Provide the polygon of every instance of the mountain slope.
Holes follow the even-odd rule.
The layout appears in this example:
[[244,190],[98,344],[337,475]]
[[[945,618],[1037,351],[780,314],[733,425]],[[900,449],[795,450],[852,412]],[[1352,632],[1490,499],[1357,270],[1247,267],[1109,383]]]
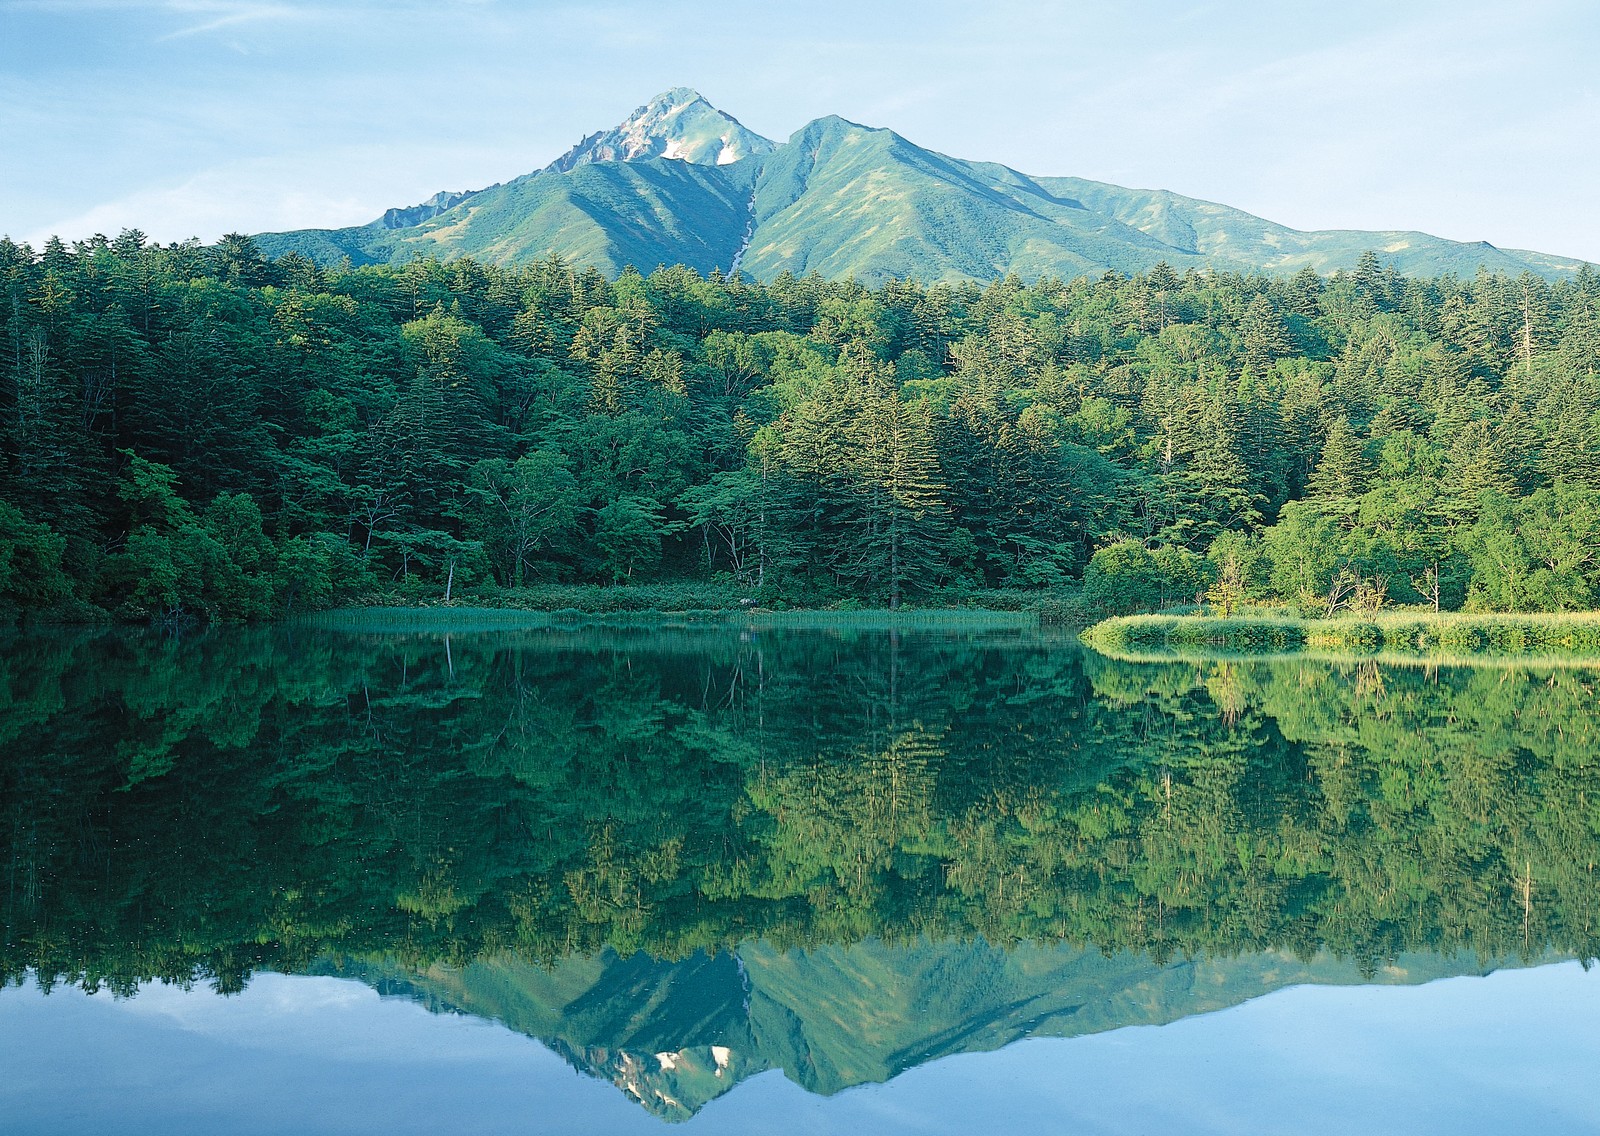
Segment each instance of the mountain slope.
[[661,94],[611,131],[592,134],[543,170],[480,191],[437,195],[421,205],[391,210],[369,226],[261,235],[257,243],[272,257],[294,250],[326,264],[348,257],[356,264],[467,256],[499,264],[525,263],[554,253],[613,274],[630,264],[643,270],[676,263],[769,279],[785,271],[881,282],[892,277],[985,281],[1012,272],[1028,278],[1142,271],[1164,261],[1172,267],[1278,273],[1351,269],[1368,249],[1408,274],[1532,271],[1552,278],[1577,271],[1579,262],[1548,255],[1452,241],[1416,232],[1298,231],[1232,208],[1158,190],[1137,190],[1069,177],[1031,177],[1001,165],[959,160],[917,146],[890,130],[866,127],[832,116],[811,122],[781,146],[753,133],[685,87]]
[[1077,178],[1041,178],[1036,181],[1053,192],[1074,197],[1093,210],[1115,218],[1185,252],[1213,263],[1230,263],[1274,273],[1289,273],[1306,266],[1323,273],[1352,267],[1365,251],[1372,250],[1403,273],[1429,275],[1447,272],[1470,276],[1480,267],[1515,275],[1525,270],[1575,272],[1578,262],[1536,253],[1499,249],[1485,242],[1461,243],[1413,231],[1297,230],[1265,220],[1237,209],[1161,191],[1127,189]]
[[391,229],[378,224],[343,230],[312,230],[259,236],[256,241],[269,257],[295,250],[323,264],[348,256],[355,264],[403,262],[420,255],[445,259],[466,256],[493,263],[523,263],[556,252],[581,265],[591,265],[613,275],[628,265],[686,264],[702,272],[729,266],[747,228],[749,188],[746,179],[755,171],[746,164],[722,170],[678,160],[583,163],[566,172],[538,172],[481,192],[412,226]]
[[764,280],[784,270],[879,280],[894,276],[913,276],[925,279],[988,279],[1014,271],[1026,277],[1142,270],[1164,259],[1180,268],[1202,263],[1199,256],[1187,255],[1141,230],[1042,189],[1037,183],[1002,166],[962,162],[917,147],[895,133],[828,118],[810,124],[762,163],[754,204],[755,228],[742,268]]

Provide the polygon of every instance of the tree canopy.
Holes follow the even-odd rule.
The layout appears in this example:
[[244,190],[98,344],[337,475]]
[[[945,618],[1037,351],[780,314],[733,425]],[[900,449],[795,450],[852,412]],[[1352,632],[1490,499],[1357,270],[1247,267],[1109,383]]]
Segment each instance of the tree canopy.
[[[0,607],[13,612],[107,610],[127,619],[256,619],[387,590],[418,597],[548,582],[714,581],[766,600],[887,602],[943,589],[1046,588],[1081,578],[1098,554],[1134,566],[1133,545],[1167,564],[1229,548],[1240,594],[1323,608],[1341,580],[1359,579],[1368,600],[1501,610],[1594,606],[1600,579],[1591,519],[1600,509],[1600,277],[1404,279],[1370,256],[1355,273],[1278,278],[1157,268],[1133,277],[877,287],[786,274],[764,284],[676,267],[606,278],[553,257],[518,269],[421,259],[401,266],[321,268],[294,254],[269,262],[247,237],[158,247],[132,232],[38,251],[0,240]],[[1176,594],[1147,582],[1109,587],[1110,605]],[[1220,554],[1176,595],[1209,589]]]

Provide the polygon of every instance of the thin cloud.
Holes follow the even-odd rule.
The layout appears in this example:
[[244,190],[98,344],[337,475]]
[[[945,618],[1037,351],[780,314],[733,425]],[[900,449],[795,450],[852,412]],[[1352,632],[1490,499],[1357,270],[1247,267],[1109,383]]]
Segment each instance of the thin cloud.
[[158,37],[155,42],[164,42],[208,33],[245,24],[316,19],[328,15],[341,8],[365,8],[374,6],[364,0],[343,4],[335,3],[299,4],[258,0],[0,0],[0,11],[34,12],[66,16],[108,12],[141,15],[174,17],[185,22],[182,26]]
[[265,21],[306,19],[316,14],[312,10],[281,4],[245,3],[232,3],[227,0],[173,0],[163,6],[168,10],[186,15],[203,17],[200,22],[177,30],[159,38],[159,42],[208,33],[241,24]]
[[[482,186],[541,166],[584,132],[613,124],[660,88],[687,83],[761,133],[782,140],[808,118],[834,112],[958,157],[998,161],[1025,171],[1169,188],[1303,227],[1405,228],[1592,257],[1600,250],[1600,216],[1587,203],[1600,166],[1594,147],[1578,144],[1600,120],[1600,88],[1586,67],[1600,41],[1591,0],[1455,1],[1352,0],[1336,7],[1205,0],[1141,0],[1109,5],[1080,0],[994,0],[981,11],[958,0],[926,0],[915,19],[857,0],[814,0],[811,6],[733,4],[725,0],[167,0],[1,0],[0,151],[33,156],[0,182],[0,230],[79,237],[130,223],[167,238],[362,222],[440,189]],[[473,151],[418,168],[425,151],[444,142]],[[351,147],[386,146],[354,162]],[[254,162],[247,175],[215,174]],[[260,57],[239,67],[233,50]]]

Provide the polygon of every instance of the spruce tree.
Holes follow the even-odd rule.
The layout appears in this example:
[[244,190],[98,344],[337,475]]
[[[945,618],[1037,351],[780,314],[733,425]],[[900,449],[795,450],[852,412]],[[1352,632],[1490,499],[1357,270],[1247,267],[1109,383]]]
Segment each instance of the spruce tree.
[[1362,440],[1355,432],[1347,419],[1341,416],[1330,423],[1318,462],[1307,482],[1305,497],[1331,501],[1356,499],[1365,491],[1370,471]]

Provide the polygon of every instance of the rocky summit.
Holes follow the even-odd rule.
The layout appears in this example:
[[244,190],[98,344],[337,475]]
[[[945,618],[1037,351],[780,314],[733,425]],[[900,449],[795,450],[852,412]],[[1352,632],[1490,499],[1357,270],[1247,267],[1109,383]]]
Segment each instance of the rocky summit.
[[693,89],[676,88],[657,96],[612,130],[590,134],[545,169],[566,172],[585,162],[632,161],[656,158],[708,165],[726,165],[772,151],[776,144],[746,128],[735,119],[712,106]]

